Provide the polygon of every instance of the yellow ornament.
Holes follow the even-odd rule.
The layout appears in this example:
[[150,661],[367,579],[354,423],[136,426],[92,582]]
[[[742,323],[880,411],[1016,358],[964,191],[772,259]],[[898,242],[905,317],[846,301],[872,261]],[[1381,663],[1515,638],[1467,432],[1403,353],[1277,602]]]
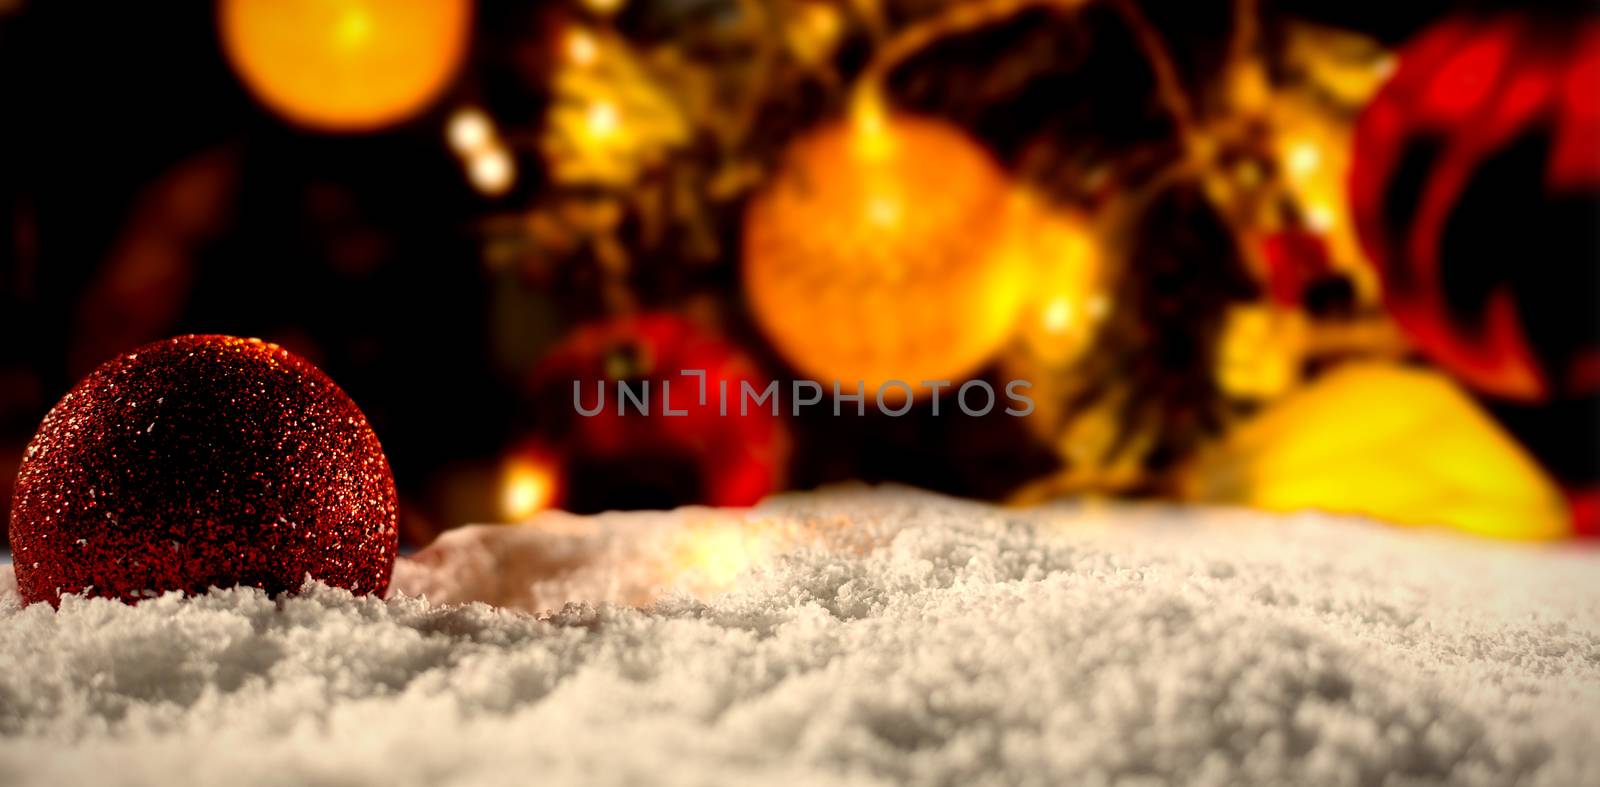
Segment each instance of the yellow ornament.
[[1202,459],[1189,479],[1189,497],[1201,501],[1243,504],[1277,511],[1314,510],[1363,515],[1406,525],[1446,525],[1483,535],[1521,539],[1552,539],[1569,534],[1568,510],[1559,491],[1529,456],[1454,383],[1437,372],[1365,362],[1337,369],[1287,397],[1253,421],[1234,431],[1218,448]]
[[798,370],[828,385],[837,380],[850,392],[860,380],[869,392],[890,379],[920,391],[928,381],[959,380],[987,360],[1009,336],[1019,310],[1026,272],[1006,247],[1006,214],[1012,193],[1007,178],[979,145],[950,124],[931,119],[862,111],[848,121],[821,128],[794,142],[770,185],[752,201],[745,218],[744,288],[758,324]]
[[1279,91],[1262,111],[1272,130],[1271,152],[1283,186],[1298,207],[1304,227],[1316,233],[1326,242],[1331,266],[1350,279],[1364,303],[1376,304],[1379,293],[1378,282],[1355,233],[1349,206],[1348,183],[1351,166],[1352,119],[1367,104],[1392,71],[1394,59],[1377,42],[1360,35],[1318,25],[1295,23],[1286,25],[1282,67],[1302,84],[1301,89]]
[[242,81],[263,104],[294,123],[326,131],[368,131],[401,121],[424,109],[450,81],[462,59],[467,43],[472,12],[470,0],[222,0],[218,11],[222,46]]

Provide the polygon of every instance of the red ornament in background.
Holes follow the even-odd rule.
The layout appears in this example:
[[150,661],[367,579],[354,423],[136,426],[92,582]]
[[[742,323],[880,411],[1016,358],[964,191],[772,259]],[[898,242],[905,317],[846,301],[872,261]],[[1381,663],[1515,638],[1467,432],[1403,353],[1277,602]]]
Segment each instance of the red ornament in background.
[[18,584],[25,601],[58,603],[61,594],[80,593],[134,600],[172,589],[196,594],[214,586],[248,585],[276,593],[298,590],[306,575],[356,592],[381,594],[387,587],[398,544],[396,495],[390,470],[377,439],[356,405],[321,370],[274,344],[225,336],[183,336],[146,346],[103,364],[68,393],[46,416],[28,448],[16,484],[9,528]]
[[1380,271],[1389,310],[1415,343],[1439,365],[1477,389],[1494,396],[1528,402],[1600,394],[1599,244],[1596,220],[1600,207],[1600,20],[1580,11],[1579,18],[1551,18],[1531,12],[1453,18],[1431,29],[1401,50],[1398,70],[1362,114],[1356,133],[1351,181],[1353,211],[1362,243]]
[[1260,242],[1267,265],[1267,295],[1272,302],[1281,307],[1297,307],[1303,305],[1307,290],[1314,284],[1334,275],[1326,241],[1315,233],[1306,230],[1290,229],[1265,235]]
[[[749,506],[779,487],[787,466],[789,438],[781,415],[773,415],[771,398],[740,415],[739,398],[745,382],[760,393],[769,384],[750,359],[727,342],[674,315],[657,314],[625,317],[579,328],[548,354],[535,370],[531,382],[540,402],[537,434],[513,453],[512,463],[548,469],[552,490],[545,502],[581,513],[607,508],[658,508],[694,503],[719,506]],[[617,385],[621,380],[639,394],[648,383],[649,414],[642,414],[631,404],[620,414]],[[592,416],[580,416],[573,401],[574,381],[580,386],[581,403],[587,411],[597,405],[597,386],[604,386],[604,409]],[[702,402],[699,376],[679,374],[684,371],[704,370],[706,399]],[[782,407],[788,406],[788,391],[778,392]],[[671,409],[684,415],[666,415],[668,390]],[[727,413],[721,408],[723,390],[727,391]]]

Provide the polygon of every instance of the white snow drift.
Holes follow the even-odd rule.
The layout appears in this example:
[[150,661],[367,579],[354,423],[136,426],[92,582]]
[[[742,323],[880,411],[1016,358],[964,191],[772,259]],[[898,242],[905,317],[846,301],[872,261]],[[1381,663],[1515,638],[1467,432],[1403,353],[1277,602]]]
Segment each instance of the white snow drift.
[[[14,589],[0,589],[0,784],[518,785],[531,784],[1600,784],[1600,553],[1480,542],[1347,520],[1153,508],[1068,506],[1011,511],[898,490],[781,498],[753,511],[545,518],[529,527],[466,530],[398,567],[396,588],[429,591],[430,598],[359,599],[321,586],[278,601],[241,589],[127,605],[79,600],[20,608]],[[440,600],[482,599],[532,609],[575,602],[545,615]]]

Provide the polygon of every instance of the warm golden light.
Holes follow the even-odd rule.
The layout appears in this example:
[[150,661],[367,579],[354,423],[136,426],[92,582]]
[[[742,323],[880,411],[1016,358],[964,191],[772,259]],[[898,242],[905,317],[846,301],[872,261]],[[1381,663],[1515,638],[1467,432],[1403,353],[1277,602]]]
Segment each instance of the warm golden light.
[[619,132],[621,125],[621,119],[616,105],[607,101],[596,101],[590,105],[586,113],[586,129],[589,135],[598,140],[603,140],[614,136]]
[[358,6],[351,6],[343,9],[336,27],[338,44],[344,49],[350,51],[358,50],[369,40],[372,32],[372,19],[366,8]]
[[467,162],[469,179],[477,190],[487,195],[494,196],[506,193],[514,183],[516,174],[514,160],[508,150],[497,145],[479,151],[471,155]]
[[1315,142],[1308,141],[1302,141],[1289,144],[1287,149],[1286,162],[1292,177],[1307,177],[1316,171],[1322,160],[1321,152]]
[[565,40],[565,51],[568,59],[574,66],[587,67],[598,61],[600,50],[599,44],[594,34],[583,28],[574,28],[568,31]]
[[782,353],[803,373],[822,381],[864,382],[868,391],[895,379],[921,390],[923,381],[958,380],[989,358],[1009,336],[1019,311],[1028,271],[1006,245],[1011,186],[983,149],[959,130],[939,121],[902,115],[883,115],[875,101],[858,97],[855,116],[812,132],[793,143],[771,185],[753,200],[746,215],[744,286],[759,324]]
[[1260,417],[1232,433],[1223,445],[1204,459],[1193,474],[1192,497],[1197,500],[1243,504],[1278,511],[1315,510],[1364,515],[1396,523],[1448,525],[1483,535],[1521,539],[1559,538],[1569,534],[1568,511],[1561,494],[1534,461],[1451,380],[1433,371],[1369,363],[1339,368],[1285,398]]
[[1109,309],[1108,282],[1095,233],[1083,217],[1048,207],[1034,197],[1021,195],[1014,201],[1007,253],[1014,257],[1019,268],[1028,272],[1029,283],[1020,331],[1024,344],[1036,358],[1057,365],[1066,363],[1086,352]]
[[689,575],[697,589],[715,591],[728,588],[739,575],[754,564],[770,547],[760,532],[747,529],[739,522],[725,523],[720,522],[693,528],[678,552],[677,570]]
[[472,5],[468,0],[222,0],[219,7],[219,28],[225,52],[244,83],[263,104],[292,122],[323,130],[360,131],[380,128],[403,120],[425,108],[452,79],[467,45]]
[[521,521],[548,507],[554,502],[556,491],[556,475],[551,465],[524,457],[509,459],[502,473],[501,507],[503,516],[510,521]]
[[550,84],[552,92],[538,146],[547,166],[545,173],[555,183],[570,185],[600,185],[623,188],[664,163],[670,151],[688,143],[693,133],[689,109],[633,47],[612,31],[574,25],[567,28],[559,42],[561,56]]
[[835,48],[844,31],[844,22],[838,7],[823,0],[807,0],[799,5],[793,14],[785,31],[785,36],[791,50],[802,62],[813,65],[822,63]]
[[1044,307],[1042,317],[1042,326],[1049,334],[1064,334],[1072,327],[1074,314],[1072,300],[1066,296],[1058,296],[1049,300]]
[[881,95],[876,89],[862,88],[852,97],[851,110],[848,121],[850,131],[849,141],[852,152],[857,160],[870,163],[887,159],[894,151],[895,137],[888,128],[888,111]]
[[480,109],[473,107],[464,107],[453,114],[449,122],[446,134],[449,145],[458,155],[469,155],[482,151],[494,141],[496,134],[489,117]]
[[1299,206],[1301,226],[1318,234],[1328,246],[1331,264],[1351,279],[1365,298],[1376,297],[1376,285],[1355,235],[1348,208],[1347,182],[1350,168],[1349,148],[1350,142],[1347,124],[1301,102],[1285,99],[1275,103],[1272,108],[1279,134],[1275,152],[1283,184]]

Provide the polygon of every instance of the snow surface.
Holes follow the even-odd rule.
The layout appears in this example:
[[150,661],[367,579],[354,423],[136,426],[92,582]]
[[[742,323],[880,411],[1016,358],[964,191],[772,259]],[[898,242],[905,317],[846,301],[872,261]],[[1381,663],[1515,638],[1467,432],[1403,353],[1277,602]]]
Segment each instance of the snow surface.
[[[132,606],[99,600],[24,607],[0,580],[0,784],[487,785],[560,784],[1600,784],[1600,552],[1521,546],[1314,516],[1284,517],[1214,510],[1078,505],[1014,511],[892,489],[779,498],[751,511],[686,510],[658,515],[546,516],[525,527],[476,528],[453,534],[396,569],[397,591],[427,591],[431,597],[359,598],[314,584],[292,599],[230,589],[187,600],[170,595]],[[577,602],[542,616],[459,600],[476,598],[532,609]]]

